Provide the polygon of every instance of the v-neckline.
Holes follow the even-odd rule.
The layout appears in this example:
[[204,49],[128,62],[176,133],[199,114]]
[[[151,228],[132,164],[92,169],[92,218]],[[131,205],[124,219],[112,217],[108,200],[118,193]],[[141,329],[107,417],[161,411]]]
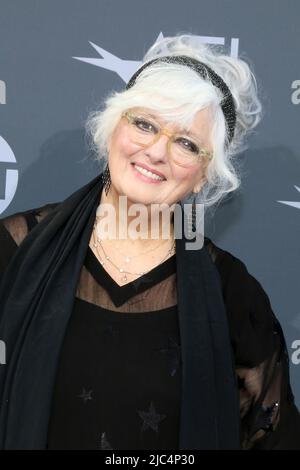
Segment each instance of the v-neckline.
[[105,288],[116,307],[120,306],[132,297],[144,291],[165,279],[176,271],[176,254],[174,254],[162,263],[158,265],[148,272],[136,279],[122,286],[119,285],[109,274],[100,263],[90,246],[88,246],[87,253],[84,264],[88,270],[99,284]]

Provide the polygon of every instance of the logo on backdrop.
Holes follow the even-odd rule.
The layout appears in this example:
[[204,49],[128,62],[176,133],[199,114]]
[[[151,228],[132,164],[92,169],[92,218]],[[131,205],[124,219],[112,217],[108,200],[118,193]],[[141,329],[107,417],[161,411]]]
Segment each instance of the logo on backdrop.
[[0,136],[0,165],[1,169],[0,174],[0,215],[8,207],[12,200],[16,192],[18,181],[18,169],[11,168],[12,164],[16,164],[16,159],[14,154],[11,148],[4,138]]
[[[127,83],[136,70],[141,66],[142,62],[133,60],[121,59],[112,53],[89,41],[90,44],[102,58],[74,57],[74,59],[112,71],[118,74],[123,81]],[[196,36],[199,38],[199,42],[210,44],[225,45],[225,37]],[[239,38],[231,38],[230,43],[230,55],[237,58],[238,54]],[[164,37],[161,31],[156,40],[156,42],[160,40]]]
[[[300,209],[300,201],[277,201],[277,202],[288,205],[292,207]],[[297,187],[295,184],[294,187],[299,193],[300,191],[300,187]]]
[[[0,215],[8,207],[12,200],[16,192],[18,181],[18,170],[10,167],[16,163],[16,159],[14,154],[11,148],[4,138],[0,136]],[[0,104],[6,104],[6,83],[2,80],[0,80]]]

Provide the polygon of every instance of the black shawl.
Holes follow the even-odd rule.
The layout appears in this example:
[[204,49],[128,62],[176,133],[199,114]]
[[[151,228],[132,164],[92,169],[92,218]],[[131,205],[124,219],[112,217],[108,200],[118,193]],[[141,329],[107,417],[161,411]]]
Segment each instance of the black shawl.
[[[65,332],[72,310],[77,285],[91,235],[102,189],[101,174],[59,204],[28,234],[19,247],[8,266],[0,287],[0,339],[6,342],[7,354],[7,364],[0,367],[0,449],[46,449],[48,423],[57,364]],[[240,447],[240,422],[238,393],[226,314],[219,275],[205,246],[198,250],[185,250],[185,237],[176,239],[177,288],[178,310],[182,352],[182,392],[179,449],[236,449]]]

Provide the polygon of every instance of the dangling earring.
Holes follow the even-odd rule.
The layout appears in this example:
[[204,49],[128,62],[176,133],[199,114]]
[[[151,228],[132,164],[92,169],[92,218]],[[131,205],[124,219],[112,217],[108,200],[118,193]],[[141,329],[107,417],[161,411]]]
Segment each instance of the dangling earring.
[[188,235],[190,238],[195,234],[196,230],[196,195],[194,195],[192,201],[191,207],[191,211],[189,211],[187,219],[188,229]]
[[107,195],[111,186],[111,179],[110,172],[108,164],[107,164],[105,169],[103,173],[102,174],[102,181],[106,195]]
[[192,224],[193,230],[195,233],[196,229],[196,195],[195,195],[192,202]]

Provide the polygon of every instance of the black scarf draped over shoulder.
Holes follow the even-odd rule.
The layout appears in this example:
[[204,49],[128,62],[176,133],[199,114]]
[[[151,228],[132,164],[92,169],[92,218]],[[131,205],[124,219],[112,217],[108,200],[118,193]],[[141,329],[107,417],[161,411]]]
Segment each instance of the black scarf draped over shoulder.
[[[0,339],[6,343],[6,364],[0,366],[0,449],[46,449],[47,435],[53,388],[60,351],[68,322],[71,314],[77,285],[91,235],[102,188],[102,181],[99,175],[55,207],[23,240],[6,269],[0,288]],[[181,340],[183,373],[179,449],[236,449],[240,447],[238,394],[229,335],[226,313],[221,290],[221,283],[216,269],[205,246],[198,250],[185,250],[185,237],[176,240],[177,286],[178,310]]]

